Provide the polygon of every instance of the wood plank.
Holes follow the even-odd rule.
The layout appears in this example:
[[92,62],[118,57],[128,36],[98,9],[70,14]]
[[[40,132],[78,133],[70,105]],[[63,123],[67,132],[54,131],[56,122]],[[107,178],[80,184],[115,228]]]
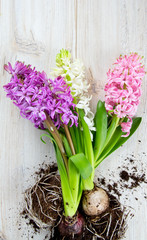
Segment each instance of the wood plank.
[[[87,76],[91,84],[91,88],[90,92],[93,96],[93,101],[91,106],[94,112],[98,98],[104,99],[104,87],[106,80],[106,72],[119,55],[134,51],[145,56],[144,62],[147,63],[147,26],[146,22],[147,4],[147,0],[110,0],[70,0],[34,0],[30,1],[8,0],[0,0],[0,27],[1,31],[0,38],[1,53],[0,60],[0,74],[1,78],[0,85],[1,92],[0,97],[0,119],[1,127],[0,150],[0,234],[2,233],[7,240],[20,239],[27,240],[25,239],[43,240],[48,233],[44,230],[37,234],[34,234],[32,228],[26,224],[23,218],[19,215],[23,208],[24,202],[24,191],[35,182],[33,174],[43,162],[48,163],[56,160],[51,142],[45,145],[40,142],[40,137],[41,131],[34,128],[30,122],[20,117],[18,109],[5,96],[2,86],[9,81],[9,77],[7,73],[3,71],[3,65],[9,61],[13,63],[17,60],[21,60],[36,66],[38,70],[44,70],[49,74],[51,66],[53,66],[56,53],[62,48],[69,48],[74,56],[82,59],[86,67]],[[147,93],[146,80],[143,80],[143,93],[137,115],[143,117],[142,125],[130,140],[119,150],[101,164],[96,172],[96,178],[100,176],[117,183],[122,193],[120,200],[124,205],[133,207],[134,217],[129,222],[129,227],[127,231],[125,239],[130,240],[139,239],[146,240],[147,232],[147,203],[144,197],[147,192],[146,185],[143,183],[133,191],[125,188],[122,192],[119,173],[120,172],[119,165],[123,170],[126,163],[130,168],[133,166],[138,167],[136,174],[141,173],[147,169],[146,160],[146,138],[147,134],[146,121],[147,121],[146,114],[147,107],[146,94]],[[131,165],[128,159],[132,159],[132,154],[135,164]]]
[[[121,54],[127,54],[131,52],[136,52],[145,57],[144,61],[145,65],[147,61],[146,57],[147,49],[146,39],[147,39],[146,13],[147,9],[147,1],[114,1],[116,0],[108,1],[107,0],[101,1],[83,0],[77,2],[77,56],[84,60],[87,70],[87,74],[91,82],[91,92],[93,97],[92,102],[92,109],[95,110],[98,99],[104,99],[104,86],[106,82],[106,73],[114,61]],[[126,239],[130,240],[137,239],[146,239],[147,233],[147,219],[144,213],[147,207],[147,202],[145,197],[147,192],[146,184],[143,184],[134,190],[122,189],[119,175],[121,170],[124,170],[124,166],[128,165],[128,172],[133,171],[129,161],[133,158],[137,169],[135,173],[141,175],[143,171],[146,175],[147,171],[146,156],[146,112],[147,106],[145,102],[146,89],[146,79],[144,79],[142,86],[143,92],[140,106],[136,115],[144,117],[141,126],[130,140],[119,150],[118,150],[105,160],[98,168],[96,172],[96,179],[101,176],[105,177],[106,181],[112,185],[117,183],[117,188],[122,192],[122,196],[120,196],[120,201],[127,207],[131,206],[134,217],[129,222],[129,227],[126,234]],[[143,226],[139,220],[139,219],[143,219]]]
[[[1,71],[1,100],[0,105],[2,114],[0,118],[1,122],[1,135],[0,144],[1,148],[0,152],[1,156],[0,191],[1,212],[0,217],[0,230],[7,239],[31,239],[33,232],[29,226],[25,224],[23,219],[19,215],[20,211],[22,211],[24,202],[24,191],[34,183],[34,177],[31,175],[39,168],[39,164],[52,162],[55,158],[52,146],[52,144],[44,145],[40,140],[41,131],[34,128],[30,122],[20,117],[19,112],[10,100],[6,99],[2,86],[9,81],[9,77],[7,73],[3,71],[3,65],[9,61],[13,63],[17,60],[25,61],[26,63],[30,63],[39,70],[45,70],[48,74],[50,71],[50,67],[54,65],[55,56],[60,48],[67,48],[74,49],[75,29],[74,24],[75,20],[74,5],[74,0],[70,4],[68,0],[62,1],[43,1],[39,0],[31,1],[17,1],[19,0],[7,1],[1,1],[1,50],[2,48],[0,61]],[[43,231],[39,234],[34,236],[34,239],[43,239],[47,233],[47,231]]]

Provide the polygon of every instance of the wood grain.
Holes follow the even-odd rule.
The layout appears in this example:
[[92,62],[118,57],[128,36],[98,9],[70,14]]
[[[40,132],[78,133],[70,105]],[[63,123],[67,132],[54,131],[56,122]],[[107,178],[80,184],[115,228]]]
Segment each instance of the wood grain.
[[[8,74],[4,72],[3,65],[9,61],[13,63],[17,60],[21,60],[36,66],[38,70],[44,70],[49,73],[54,64],[55,56],[61,48],[67,48],[71,50],[73,57],[77,57],[82,59],[86,67],[87,77],[91,84],[91,92],[93,99],[91,106],[94,112],[98,98],[104,99],[104,93],[103,89],[106,81],[106,73],[112,64],[119,55],[135,51],[144,56],[144,62],[147,67],[147,0],[141,0],[69,0],[27,0],[23,1],[15,0],[0,0],[0,44],[1,48],[0,61],[0,124],[1,128],[0,149],[0,231],[2,238],[9,240],[27,240],[25,239],[43,240],[48,232],[44,230],[37,234],[34,234],[30,226],[27,225],[20,215],[23,208],[24,200],[24,191],[35,182],[33,174],[43,162],[46,164],[55,160],[54,152],[51,143],[45,145],[40,142],[40,137],[41,131],[34,128],[30,122],[20,117],[18,110],[7,97],[6,99],[2,86],[8,82],[9,78]],[[141,102],[137,115],[144,117],[141,126],[128,143],[101,164],[96,172],[98,176],[103,176],[107,178],[110,173],[112,178],[116,182],[119,178],[119,172],[118,165],[122,168],[126,158],[132,154],[140,172],[143,164],[144,172],[146,172],[147,166],[146,161],[147,147],[146,143],[147,139],[147,103],[146,99],[147,91],[147,83],[145,79],[142,84],[143,92]],[[136,188],[136,193],[126,190],[120,198],[122,203],[133,208],[134,216],[129,222],[129,227],[127,231],[125,240],[146,240],[147,234],[147,200],[143,197],[147,192],[146,184]],[[138,197],[138,202],[134,199]]]

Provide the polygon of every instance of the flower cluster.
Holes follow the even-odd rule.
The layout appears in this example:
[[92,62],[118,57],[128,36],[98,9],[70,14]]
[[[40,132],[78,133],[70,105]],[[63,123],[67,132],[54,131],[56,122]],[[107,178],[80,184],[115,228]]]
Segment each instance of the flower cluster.
[[70,87],[66,83],[62,77],[58,77],[54,80],[47,78],[46,72],[37,72],[34,67],[33,70],[30,65],[26,66],[25,64],[17,61],[13,69],[10,63],[4,66],[5,70],[12,74],[11,80],[8,84],[4,86],[5,91],[7,92],[7,96],[13,100],[14,104],[19,107],[21,116],[30,120],[34,123],[35,127],[39,127],[44,128],[43,124],[46,119],[46,114],[50,116],[56,126],[59,128],[63,123],[67,125],[69,122],[72,126],[74,123],[77,127],[78,115],[73,113],[72,109],[74,109],[75,105],[73,102],[73,98],[70,91]]
[[84,119],[88,126],[90,131],[91,138],[93,141],[93,136],[91,132],[92,131],[96,131],[96,127],[95,129],[94,124],[93,118],[94,120],[94,115],[90,108],[89,104],[92,97],[93,96],[89,97],[84,95],[85,96],[81,96],[79,101],[78,102],[76,106],[79,109],[84,109],[85,114]]
[[76,60],[73,62],[71,60],[71,55],[69,51],[63,49],[59,51],[61,52],[57,54],[56,59],[56,66],[59,68],[55,68],[53,72],[50,73],[55,77],[60,76],[64,77],[68,85],[70,85],[71,92],[74,97],[78,97],[83,96],[84,93],[88,91],[89,85],[85,79],[85,75],[84,66],[82,62],[78,59],[74,59]]
[[108,76],[107,83],[105,86],[106,95],[105,100],[105,106],[107,111],[111,113],[111,115],[113,114],[117,115],[118,118],[122,118],[122,119],[126,117],[128,120],[127,122],[123,122],[121,123],[122,131],[127,133],[128,134],[122,136],[128,137],[127,136],[129,135],[131,126],[132,124],[132,118],[135,114],[140,100],[139,99],[141,95],[141,88],[142,78],[144,77],[145,73],[144,67],[141,62],[141,58],[138,54],[134,53],[131,53],[133,54],[122,56],[120,56],[114,64],[115,66],[113,69],[108,71],[107,76]]
[[[88,125],[90,131],[95,131],[94,123],[93,118],[94,120],[94,115],[90,109],[90,103],[91,97],[88,97],[87,94],[89,87],[89,85],[85,78],[85,71],[83,63],[78,59],[76,59],[73,63],[71,60],[71,55],[69,51],[62,49],[58,55],[57,53],[56,60],[56,66],[57,66],[51,74],[55,77],[60,76],[64,77],[64,78],[66,82],[70,87],[72,96],[76,98],[77,104],[76,108],[83,109],[85,113],[85,117],[84,118],[86,122]],[[92,135],[91,133],[91,137],[92,139]]]

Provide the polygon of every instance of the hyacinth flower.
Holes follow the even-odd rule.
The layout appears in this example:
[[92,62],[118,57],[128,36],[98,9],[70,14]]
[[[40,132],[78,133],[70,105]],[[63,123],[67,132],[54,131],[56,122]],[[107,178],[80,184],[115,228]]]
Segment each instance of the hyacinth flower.
[[[98,166],[102,160],[115,150],[126,141],[131,136],[138,126],[141,121],[141,118],[133,118],[135,115],[140,101],[141,91],[141,86],[142,80],[145,74],[145,69],[141,62],[142,58],[136,53],[131,53],[130,55],[120,56],[114,64],[114,68],[108,71],[107,76],[107,82],[105,86],[105,103],[99,102],[97,108],[97,123],[96,141],[94,151],[96,161],[95,166]],[[103,123],[100,122],[103,121]]]
[[[106,94],[105,95],[105,102],[98,101],[96,114],[95,115],[95,122],[96,132],[94,136],[93,144],[94,160],[94,168],[96,168],[102,161],[123,144],[129,139],[139,126],[141,121],[140,117],[133,118],[136,112],[138,105],[140,101],[141,91],[141,86],[142,80],[145,74],[144,66],[142,65],[141,60],[142,58],[135,53],[129,54],[131,55],[120,56],[114,64],[114,68],[107,73],[108,78],[105,87]],[[107,209],[109,205],[109,200],[104,191],[97,187],[96,189],[85,195],[83,199],[83,208],[86,214],[91,215],[101,214],[101,212]],[[100,200],[93,201],[94,197]],[[96,206],[98,201],[100,203],[98,207]]]
[[[59,76],[53,80],[47,78],[46,72],[39,72],[34,68],[32,69],[30,65],[26,66],[23,62],[16,62],[16,63],[13,69],[10,63],[4,66],[5,70],[11,74],[11,81],[3,87],[7,93],[7,95],[19,109],[21,116],[31,121],[35,127],[46,131],[47,133],[41,135],[41,140],[45,143],[42,137],[49,137],[52,141],[55,149],[58,167],[60,175],[64,207],[64,216],[69,219],[76,215],[83,189],[82,185],[82,181],[90,176],[92,168],[84,153],[76,150],[74,146],[69,129],[70,128],[78,129],[78,115],[75,110],[76,104],[72,101],[74,100],[71,94],[70,88],[66,83],[63,77]],[[82,221],[77,214],[78,222],[78,227],[80,222],[82,228]]]
[[88,90],[90,86],[87,81],[85,77],[85,68],[83,62],[79,59],[72,60],[71,58],[71,54],[68,50],[64,49],[61,49],[59,53],[56,56],[56,66],[51,73],[54,77],[60,76],[64,77],[65,80],[68,85],[69,87],[70,85],[71,93],[72,95],[76,104],[76,108],[78,109],[82,109],[84,112],[84,119],[88,126],[90,131],[91,139],[93,139],[93,135],[92,132],[96,130],[94,126],[94,115],[90,108],[90,101],[93,97],[88,95]]
[[[71,95],[75,98],[77,103],[76,107],[79,114],[79,125],[76,129],[74,125],[70,130],[73,142],[76,151],[83,152],[90,163],[92,167],[92,173],[86,180],[82,181],[84,190],[94,190],[94,173],[97,166],[109,155],[129,139],[136,130],[141,122],[141,117],[133,118],[137,110],[137,108],[141,94],[141,83],[145,73],[144,67],[141,62],[141,57],[135,53],[129,54],[131,55],[120,56],[114,64],[116,66],[111,70],[109,70],[107,74],[108,78],[105,88],[105,102],[98,101],[95,117],[88,119],[88,114],[91,113],[89,103],[85,104],[84,98],[86,99],[85,95],[88,89],[88,82],[85,83],[84,67],[79,60],[71,62],[71,56],[69,51],[62,49],[56,57],[56,64],[57,68],[55,68],[52,74],[55,76],[60,75],[64,77],[66,82],[71,88]],[[104,195],[105,200],[104,201],[107,208],[108,205],[108,199],[106,199],[105,193],[101,191],[100,195]],[[87,204],[83,203],[83,207],[88,213],[87,209],[93,204]],[[91,199],[87,196],[83,199],[87,201]],[[95,207],[94,205],[94,210],[92,214],[96,216]],[[85,84],[86,85],[85,92],[84,89]],[[77,79],[81,80],[78,83]],[[91,138],[91,133],[94,136]],[[87,101],[88,103],[88,96]],[[91,215],[91,208],[90,213]]]

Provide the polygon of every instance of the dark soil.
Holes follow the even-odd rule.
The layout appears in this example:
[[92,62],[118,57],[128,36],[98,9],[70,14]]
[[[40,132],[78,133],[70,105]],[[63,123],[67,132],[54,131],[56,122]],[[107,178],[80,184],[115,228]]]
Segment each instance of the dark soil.
[[[120,197],[123,195],[123,198],[126,194],[126,199],[128,199],[128,192],[131,196],[131,194],[135,193],[138,187],[142,186],[142,184],[146,184],[147,182],[145,171],[146,171],[145,168],[146,168],[142,163],[141,159],[138,159],[136,160],[133,154],[125,159],[124,158],[124,162],[121,167],[120,165],[117,169],[113,179],[113,172],[111,172],[107,178],[102,177],[102,176],[98,178],[98,181],[101,186],[102,187],[106,189],[107,189],[108,192],[112,194],[116,194],[114,195]],[[147,197],[145,191],[143,196],[146,200]],[[134,200],[138,201],[138,197],[134,197]],[[117,174],[118,176],[117,182],[116,180]],[[131,191],[128,190],[133,190]]]
[[60,181],[60,177],[57,173],[57,169],[58,170],[56,165],[52,165],[45,170],[42,167],[38,173],[37,171],[37,175],[41,176],[40,180],[33,186],[33,188],[27,190],[26,193],[26,199],[28,210],[24,210],[23,214],[25,214],[25,217],[29,216],[30,218],[30,224],[34,226],[33,227],[35,231],[38,231],[39,227],[38,223],[34,221],[34,217],[33,219],[32,214],[36,217],[43,223],[47,224],[49,226],[55,226],[53,225],[57,223],[57,220],[63,210],[62,201],[61,185]]
[[127,172],[124,170],[120,172],[120,176],[123,180],[128,181],[129,180],[129,176],[128,172]]
[[[44,223],[51,225],[51,235],[50,239],[48,236],[44,239],[51,240],[63,240],[61,239],[68,240],[72,239],[79,240],[92,240],[94,235],[98,240],[119,240],[124,235],[126,228],[126,220],[127,214],[125,210],[121,205],[117,199],[117,198],[112,195],[108,194],[109,196],[110,204],[109,209],[98,217],[89,217],[84,214],[80,205],[79,211],[83,216],[85,220],[84,228],[82,234],[73,236],[64,237],[60,236],[58,229],[58,225],[62,218],[63,208],[62,203],[61,192],[60,179],[57,173],[57,166],[53,165],[46,170],[42,169],[36,174],[42,177],[34,186],[30,191],[31,195],[32,203],[32,210],[35,216]],[[38,232],[39,228],[38,224],[37,224],[30,216],[26,210],[22,213],[25,214],[25,218],[30,218],[29,224],[33,227],[35,232]],[[52,197],[48,195],[50,190],[57,192],[58,188],[58,197],[59,196],[58,200],[54,201]],[[56,210],[58,207],[58,211],[52,211],[53,205]],[[53,221],[50,221],[49,217],[53,218]],[[105,183],[105,179],[103,179],[103,183]]]
[[71,239],[80,240],[92,240],[94,236],[95,236],[97,240],[117,240],[121,239],[124,235],[127,227],[126,222],[127,214],[125,210],[121,205],[117,199],[117,198],[112,195],[109,195],[110,204],[109,209],[108,209],[102,214],[98,216],[92,217],[85,215],[82,211],[81,206],[79,210],[83,215],[85,219],[85,224],[83,232],[81,235],[77,235],[69,237],[61,237],[57,226],[54,230],[52,236],[49,240],[63,240],[61,239],[68,240],[73,240]]

